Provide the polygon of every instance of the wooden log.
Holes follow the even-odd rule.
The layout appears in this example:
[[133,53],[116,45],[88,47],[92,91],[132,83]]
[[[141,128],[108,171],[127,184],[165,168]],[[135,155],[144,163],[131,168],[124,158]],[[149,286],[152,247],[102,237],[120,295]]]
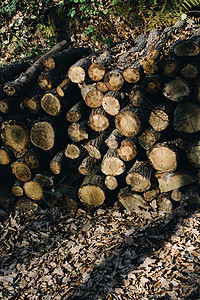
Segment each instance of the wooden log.
[[82,101],[77,102],[66,114],[66,117],[67,121],[71,122],[72,123],[78,122],[81,118],[84,111],[84,102]]
[[89,55],[88,57],[84,58],[83,58],[79,60],[69,68],[68,72],[68,76],[70,80],[74,83],[82,83],[85,81],[87,72],[89,67],[91,64],[91,62],[94,57],[94,55]]
[[192,211],[199,209],[200,205],[200,190],[198,186],[194,184],[193,184],[189,186],[188,185],[187,191],[184,198],[184,204],[186,208],[192,209]]
[[179,202],[183,199],[184,195],[181,191],[180,189],[174,189],[171,193],[171,199],[176,202]]
[[10,149],[5,148],[7,147],[2,146],[1,148],[0,146],[0,164],[3,165],[9,165],[11,161],[11,154],[9,150]]
[[37,201],[41,200],[43,197],[43,189],[42,187],[38,182],[34,181],[27,181],[29,182],[25,182],[23,186],[24,191],[27,196],[31,199]]
[[196,141],[192,143],[188,148],[186,152],[187,157],[192,166],[194,166],[196,168],[200,168],[200,141]]
[[17,179],[18,179],[23,182],[26,182],[30,180],[32,176],[30,168],[22,161],[16,161],[11,164],[12,171]]
[[114,176],[108,176],[110,175],[106,176],[105,181],[105,185],[108,189],[112,191],[113,190],[117,189],[118,185],[118,181],[117,180]]
[[142,70],[141,65],[139,61],[135,61],[132,65],[126,68],[125,69],[123,72],[123,76],[125,80],[129,83],[136,83],[141,80]]
[[30,138],[31,142],[37,147],[40,148],[45,151],[48,151],[53,148],[55,140],[55,134],[54,130],[52,126],[49,122],[43,121],[42,121],[34,124],[32,128],[31,127]]
[[144,73],[151,75],[157,72],[158,70],[158,64],[157,66],[158,57],[160,57],[160,53],[157,49],[153,49],[153,50],[148,51],[147,55],[146,55],[140,59],[140,64],[142,67],[144,71]]
[[161,133],[154,130],[154,129],[150,127],[146,129],[145,129],[141,136],[138,137],[139,144],[146,150],[148,150],[160,139]]
[[66,157],[71,159],[74,160],[72,159],[77,159],[80,155],[81,151],[79,147],[77,145],[73,144],[68,144],[65,149],[64,153]]
[[131,189],[136,192],[143,192],[149,190],[151,186],[151,175],[153,170],[148,161],[140,161],[136,160],[136,161],[128,172],[126,178],[126,183],[131,186]]
[[30,146],[29,133],[27,129],[23,123],[19,123],[16,121],[12,120],[8,120],[8,121],[3,122],[1,126],[1,137],[6,147],[8,147],[14,154],[16,158],[22,157],[29,148]]
[[60,151],[56,153],[52,159],[50,163],[50,168],[52,172],[56,175],[60,174],[64,160],[65,156],[64,151]]
[[45,94],[44,95],[41,99],[41,106],[44,111],[49,115],[51,116],[55,116],[59,115],[61,111],[61,107],[60,98],[56,93],[50,92],[49,92]]
[[147,151],[147,155],[154,169],[155,169],[160,172],[173,172],[177,167],[178,159],[178,155],[176,150],[174,146],[167,142],[163,142],[165,143],[160,143],[156,144],[150,149]]
[[84,149],[86,149],[90,157],[91,156],[93,158],[97,159],[97,160],[101,159],[101,154],[100,149],[103,139],[104,136],[101,132],[98,137],[94,139],[90,140],[89,141],[84,144],[86,145],[82,145]]
[[179,40],[175,42],[174,43],[172,46],[172,50],[175,55],[179,57],[194,57],[200,54],[200,48],[198,44],[193,40],[191,39],[187,39],[189,40]]
[[122,71],[118,69],[116,69],[109,72],[105,75],[104,81],[108,88],[112,91],[119,91],[122,87],[124,84],[124,80]]
[[111,63],[112,59],[111,55],[109,51],[105,51],[103,54],[96,58],[95,62],[91,64],[89,68],[88,69],[88,74],[91,80],[94,81],[100,81],[104,78],[107,68]]
[[190,62],[183,66],[182,70],[181,68],[181,73],[183,77],[187,80],[191,80],[196,79],[199,74],[199,66],[195,63]]
[[160,192],[159,188],[153,188],[155,189],[148,190],[143,193],[143,198],[144,196],[145,201],[149,202],[157,198]]
[[163,193],[168,192],[188,185],[194,182],[194,178],[189,174],[182,172],[170,173],[166,172],[168,173],[156,173],[155,176],[157,179],[159,184],[159,188],[162,194]]
[[195,84],[195,95],[198,102],[200,103],[200,80],[198,80]]
[[190,88],[187,82],[180,77],[176,77],[176,78],[164,84],[163,93],[166,98],[172,101],[179,102],[181,101],[190,94]]
[[106,145],[111,149],[114,150],[118,148],[119,146],[119,142],[123,139],[123,135],[117,130],[119,129],[114,129],[112,132],[105,141]]
[[173,207],[171,200],[170,202],[170,197],[168,193],[161,193],[157,198],[157,202],[158,210],[161,211],[172,211]]
[[22,102],[21,106],[23,107],[21,108],[25,108],[30,112],[34,114],[37,114],[39,112],[40,108],[40,103],[38,98],[34,96],[33,96],[29,98],[25,98]]
[[162,66],[162,75],[166,77],[171,77],[177,75],[179,71],[179,65],[178,61],[174,58],[167,58],[163,61]]
[[96,85],[99,91],[102,91],[100,92],[104,93],[109,91],[109,88],[107,87],[105,82],[97,82],[97,85]]
[[88,122],[83,121],[79,123],[72,123],[68,128],[68,135],[70,139],[74,142],[78,142],[82,141],[86,139],[88,139]]
[[7,114],[10,110],[10,104],[11,104],[9,100],[10,99],[4,99],[0,100],[0,112],[4,114]]
[[38,156],[35,151],[30,149],[31,150],[28,150],[25,154],[24,159],[29,168],[33,169],[37,169],[39,166],[39,160]]
[[138,110],[138,109],[131,105],[128,105],[120,111],[118,115],[115,118],[115,125],[119,132],[123,135],[127,137],[133,137],[139,134],[141,130],[142,123],[141,122],[141,111]]
[[41,70],[43,66],[42,64],[45,59],[51,56],[55,53],[60,51],[67,47],[67,43],[64,39],[63,41],[51,48],[51,50],[47,53],[43,55],[33,64],[25,71],[27,72],[21,73],[21,74],[18,78],[13,81],[7,82],[3,87],[4,92],[8,95],[11,96],[20,91],[25,87],[29,86],[30,84],[35,78]]
[[109,119],[107,114],[102,107],[94,109],[93,109],[89,117],[89,125],[91,129],[97,132],[102,132],[108,128],[109,126]]
[[16,203],[15,208],[15,210],[20,212],[29,211],[37,211],[39,208],[38,204],[25,197],[23,197]]
[[66,94],[68,90],[71,85],[71,82],[69,78],[67,76],[62,82],[62,83],[57,86],[56,90],[57,92],[60,97],[64,97]]
[[[133,211],[138,210],[141,208],[147,208],[148,204],[147,204],[142,196],[138,194],[131,190],[130,189],[129,187],[124,187],[126,188],[122,188],[118,194],[118,198],[119,202],[123,205],[125,209]],[[138,214],[138,211],[137,212]]]
[[137,85],[134,85],[131,89],[129,93],[129,95],[130,103],[134,106],[138,107],[143,106],[141,105],[145,103],[144,95],[143,95],[141,86]]
[[200,106],[194,103],[190,102],[182,102],[184,103],[180,103],[175,110],[174,115],[174,122],[173,122],[175,130],[179,131],[179,132],[191,134],[192,133],[198,132],[200,129]]
[[161,85],[160,78],[156,77],[158,76],[149,75],[145,77],[142,83],[142,89],[148,93],[151,94],[156,94],[160,91]]
[[101,171],[106,175],[115,176],[119,175],[123,173],[125,169],[125,165],[123,161],[120,159],[118,154],[116,150],[112,150],[110,148],[104,156],[101,163]]
[[17,197],[22,197],[24,193],[23,187],[23,183],[19,180],[16,180],[11,190],[14,196],[15,195]]
[[165,130],[169,125],[170,108],[168,104],[162,103],[164,104],[159,105],[154,109],[153,110],[150,114],[149,118],[149,122],[152,128],[156,131],[160,132]]
[[44,188],[49,188],[54,186],[54,183],[53,176],[44,175],[44,174],[37,173],[34,178],[33,181],[37,182]]
[[81,88],[81,93],[86,105],[89,107],[93,108],[97,108],[101,106],[103,98],[103,93],[97,89],[96,84],[89,85],[83,84]]
[[79,173],[85,176],[87,175],[91,175],[93,173],[94,175],[97,165],[97,160],[94,158],[90,156],[85,157],[79,166],[78,169]]
[[135,144],[135,141],[127,138],[128,139],[126,139],[122,141],[119,149],[117,149],[118,154],[121,159],[125,161],[130,161],[134,159],[136,157],[137,153],[137,148]]
[[120,101],[124,96],[123,94],[116,91],[109,91],[111,92],[107,92],[103,98],[102,102],[102,106],[103,108],[109,115],[114,116],[118,114],[120,110]]
[[82,202],[87,205],[92,206],[99,206],[103,204],[105,200],[106,196],[104,190],[105,192],[104,180],[103,176],[97,175],[94,175],[90,176],[86,176],[81,186],[78,191],[78,196],[81,202]]

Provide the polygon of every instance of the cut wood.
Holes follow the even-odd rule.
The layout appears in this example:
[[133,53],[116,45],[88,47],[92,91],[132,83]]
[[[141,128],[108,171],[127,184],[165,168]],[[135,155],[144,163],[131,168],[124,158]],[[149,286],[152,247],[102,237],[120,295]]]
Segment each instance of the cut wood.
[[31,150],[29,150],[26,152],[24,157],[25,161],[29,168],[33,169],[37,169],[39,166],[39,160],[38,156],[35,151],[34,151],[30,149]]
[[34,178],[33,181],[38,182],[41,186],[45,188],[49,188],[54,186],[54,182],[52,176],[48,176],[43,174],[37,173]]
[[154,130],[154,129],[150,127],[146,129],[145,129],[141,136],[138,137],[139,143],[145,150],[149,150],[159,139],[161,135],[161,133]]
[[103,139],[103,134],[100,134],[97,138],[90,140],[84,145],[83,146],[84,149],[86,149],[89,155],[90,156],[96,159],[101,159],[101,154],[100,149]]
[[199,73],[199,66],[195,63],[188,63],[182,68],[181,72],[182,76],[186,79],[193,79],[197,78],[197,77]]
[[74,83],[80,83],[84,82],[86,77],[87,71],[89,67],[91,64],[91,62],[94,57],[95,56],[91,55],[89,57],[83,58],[79,60],[69,68],[68,72],[68,76],[70,80]]
[[123,135],[117,130],[119,129],[114,129],[112,132],[105,141],[106,144],[109,148],[114,150],[118,148],[119,146],[119,142],[123,139]]
[[159,92],[160,91],[161,85],[160,78],[159,78],[156,76],[151,75],[153,76],[148,75],[150,76],[146,76],[142,83],[143,90],[150,94],[155,94]]
[[48,115],[55,116],[59,115],[61,111],[61,105],[59,97],[55,95],[52,93],[47,93],[42,97],[41,102],[41,106],[42,108]]
[[157,204],[159,211],[172,211],[173,207],[171,200],[170,202],[170,197],[168,193],[162,193],[158,196],[157,200]]
[[16,197],[20,197],[23,196],[24,192],[23,187],[23,183],[21,181],[17,180],[16,180],[11,190],[14,196],[15,195]]
[[97,132],[102,132],[108,128],[109,126],[109,119],[107,114],[102,107],[94,109],[93,109],[89,117],[89,124],[91,128],[92,129]]
[[188,40],[179,40],[175,42],[172,46],[173,53],[177,56],[180,57],[194,57],[200,54],[200,48],[198,44],[194,41],[190,39]]
[[140,64],[139,61],[136,61],[135,63],[128,67],[123,71],[123,76],[125,80],[129,83],[136,83],[141,79],[141,75],[142,69]]
[[63,162],[64,162],[65,154],[64,156],[64,151],[59,151],[59,152],[55,154],[55,155],[52,159],[50,163],[50,168],[53,173],[57,175],[60,174]]
[[80,101],[74,105],[66,114],[66,117],[67,121],[71,122],[72,123],[77,122],[81,119],[83,110],[84,109],[83,107],[83,103],[84,105],[83,101]]
[[39,112],[40,108],[40,104],[39,99],[36,98],[38,97],[32,96],[34,97],[26,98],[24,99],[21,105],[22,105],[22,107],[27,109],[30,112],[34,114],[37,114]]
[[126,139],[122,141],[119,149],[117,149],[118,154],[122,160],[126,161],[130,161],[134,159],[136,157],[137,153],[137,148],[134,142],[130,139]]
[[30,180],[32,176],[31,171],[29,168],[24,162],[16,161],[17,162],[13,162],[11,166],[12,170],[12,171],[17,179],[18,179],[23,182],[26,182]]
[[96,61],[90,65],[90,66],[88,69],[88,74],[91,79],[91,80],[96,81],[100,81],[104,78],[106,71],[107,67],[111,64],[111,55],[109,51],[105,51],[103,54],[96,58]]
[[35,146],[44,150],[47,151],[53,148],[55,140],[55,134],[54,130],[52,126],[49,122],[43,121],[41,122],[39,122],[35,123],[31,129],[30,138],[31,141]]
[[109,90],[113,91],[117,91],[121,89],[124,84],[124,80],[122,71],[118,69],[108,72],[105,76],[104,81],[109,89]]
[[69,78],[67,76],[62,82],[62,83],[57,86],[56,90],[58,94],[60,97],[63,97],[67,94],[66,93],[68,90],[71,84],[71,82]]
[[64,153],[67,158],[73,159],[77,159],[80,155],[81,151],[80,149],[77,145],[73,144],[68,144],[66,148],[65,149]]
[[117,179],[113,176],[108,176],[110,175],[106,176],[105,181],[105,186],[110,190],[114,190],[118,187],[118,183]]
[[97,160],[90,156],[89,156],[85,158],[84,158],[79,167],[78,168],[79,173],[86,176],[87,175],[91,175],[91,173],[95,172],[95,167],[97,167],[96,163],[97,161]]
[[187,154],[187,158],[188,158],[192,166],[194,166],[196,168],[200,168],[200,141],[196,141],[192,143],[188,148],[186,154]]
[[173,58],[167,58],[167,60],[166,58],[162,64],[162,75],[163,75],[167,77],[171,77],[177,75],[177,74],[179,70],[179,64],[177,60]]
[[134,85],[130,91],[129,94],[130,103],[134,106],[138,107],[143,106],[141,105],[145,103],[144,95],[143,95],[141,87],[138,85]]
[[153,129],[156,131],[160,132],[166,129],[169,125],[169,109],[168,105],[163,104],[158,106],[150,113],[149,120],[149,122]]
[[181,191],[180,189],[174,189],[171,193],[171,199],[174,201],[179,202],[183,199],[184,195]]
[[107,93],[106,93],[104,97],[103,96],[102,105],[103,108],[109,115],[114,116],[118,114],[120,110],[120,101],[122,96],[121,93],[120,93],[116,91],[111,91]]
[[15,210],[20,212],[29,211],[37,211],[39,208],[38,204],[35,202],[34,202],[27,198],[22,197],[16,204],[15,206]]
[[103,93],[110,91],[109,90],[109,88],[107,87],[105,82],[97,82],[97,86],[98,90],[102,92]]
[[41,185],[37,182],[33,181],[27,181],[29,182],[25,182],[23,186],[24,191],[27,196],[31,199],[37,201],[41,200],[43,197],[43,189]]
[[5,147],[1,147],[0,150],[0,164],[2,165],[6,165],[10,164],[11,160],[11,154],[9,150]]
[[163,92],[164,96],[168,99],[172,101],[179,102],[181,101],[190,94],[190,89],[188,83],[180,77],[176,77],[176,78],[168,82],[164,85]]
[[88,139],[88,131],[87,133],[88,127],[88,122],[82,121],[84,122],[76,123],[72,123],[68,128],[68,135],[71,140],[75,142],[79,142],[84,140],[87,139]]
[[133,210],[133,211],[137,210],[137,214],[140,208],[147,208],[148,204],[147,204],[142,196],[129,189],[128,187],[124,187],[126,188],[121,189],[119,193],[118,194],[118,199],[122,205],[123,205],[125,209],[129,210]]
[[109,149],[102,159],[101,168],[102,173],[106,174],[104,175],[116,176],[122,174],[125,170],[125,166],[124,162],[120,159],[118,154],[116,150],[113,150]]
[[93,108],[97,108],[101,106],[103,98],[103,93],[97,89],[96,84],[89,85],[83,84],[81,88],[81,93],[86,105],[89,107]]
[[160,192],[159,188],[155,188],[144,192],[143,195],[144,199],[149,202],[157,198],[157,197],[160,193]]

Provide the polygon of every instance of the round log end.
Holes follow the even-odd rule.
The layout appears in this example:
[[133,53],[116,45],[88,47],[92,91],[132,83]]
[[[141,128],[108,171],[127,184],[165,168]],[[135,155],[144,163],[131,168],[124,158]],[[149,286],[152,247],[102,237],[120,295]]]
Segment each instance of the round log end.
[[89,107],[93,108],[97,108],[101,106],[103,98],[103,95],[101,91],[94,89],[90,91],[86,94],[85,101],[86,105]]
[[74,159],[78,158],[80,155],[80,151],[79,147],[74,144],[68,144],[66,148],[65,149],[64,153],[67,158]]
[[37,147],[42,149],[46,151],[51,150],[54,145],[55,138],[55,134],[53,128],[51,124],[45,121],[41,122],[37,122],[31,129],[31,131],[30,138],[32,143]]
[[80,83],[84,82],[86,76],[85,71],[82,67],[78,66],[74,66],[70,67],[70,68],[68,72],[68,76],[70,80],[74,83]]
[[31,199],[37,201],[41,200],[43,197],[43,191],[42,187],[38,182],[32,181],[27,181],[29,182],[25,182],[23,186],[25,194]]
[[98,63],[93,63],[93,65],[92,63],[88,69],[88,74],[91,79],[91,80],[96,81],[100,81],[104,78],[105,74],[106,71],[104,66],[102,64]]
[[114,70],[110,72],[105,75],[105,79],[104,80],[106,84],[109,89],[109,90],[113,91],[117,91],[121,89],[124,83],[124,80],[122,74],[119,72]]
[[115,125],[119,132],[123,135],[127,137],[133,137],[137,135],[139,133],[141,126],[140,122],[133,112],[129,111],[123,111],[125,112],[120,112],[115,118]]
[[32,175],[30,170],[28,166],[25,163],[21,162],[15,162],[11,164],[12,171],[16,177],[18,179],[23,182],[26,182],[30,180]]
[[123,73],[123,76],[125,80],[129,83],[135,83],[139,81],[140,79],[140,74],[139,70],[138,70],[134,68],[126,68]]
[[54,95],[50,93],[48,93],[44,95],[41,100],[41,106],[45,112],[46,111],[49,115],[53,116],[57,116],[60,113],[61,109],[61,107],[60,100]]
[[101,114],[100,114],[96,113],[98,114],[94,114],[89,117],[89,122],[91,129],[95,130],[93,131],[101,132],[105,130],[109,127],[109,121],[107,117]]
[[0,164],[3,165],[8,165],[10,163],[11,159],[9,153],[4,149],[0,149]]

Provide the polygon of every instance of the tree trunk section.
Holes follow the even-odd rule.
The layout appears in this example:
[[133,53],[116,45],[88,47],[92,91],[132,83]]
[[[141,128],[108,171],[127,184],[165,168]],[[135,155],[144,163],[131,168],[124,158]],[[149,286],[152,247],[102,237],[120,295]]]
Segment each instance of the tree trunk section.
[[126,139],[121,142],[121,145],[119,149],[117,149],[118,154],[122,160],[126,161],[130,161],[134,159],[136,157],[137,153],[137,148],[134,142],[129,139]]
[[41,185],[37,182],[33,181],[27,181],[29,182],[25,182],[23,186],[24,191],[27,196],[31,199],[37,201],[41,200],[43,197],[43,189]]
[[123,173],[125,169],[125,165],[123,161],[120,159],[118,154],[116,150],[113,150],[109,149],[102,159],[101,168],[102,173],[103,173],[106,175],[115,176],[119,175]]
[[31,129],[30,138],[31,142],[37,147],[40,148],[45,151],[48,151],[53,148],[55,140],[55,134],[54,130],[52,126],[49,122],[43,121],[42,122],[38,122],[34,124],[34,125]]

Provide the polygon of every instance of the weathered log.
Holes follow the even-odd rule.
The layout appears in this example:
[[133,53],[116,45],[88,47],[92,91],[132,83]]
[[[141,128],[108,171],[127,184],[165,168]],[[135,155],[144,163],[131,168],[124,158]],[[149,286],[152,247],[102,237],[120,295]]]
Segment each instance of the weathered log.
[[71,84],[71,82],[69,78],[67,76],[62,82],[62,83],[57,86],[56,90],[58,94],[60,97],[63,97],[67,94],[66,93],[68,90]]
[[188,80],[192,80],[196,78],[199,74],[199,66],[195,63],[189,62],[191,63],[187,63],[181,70],[181,73],[183,77],[187,80],[188,78]]
[[176,202],[179,202],[183,199],[184,195],[181,191],[180,189],[174,189],[171,193],[171,199]]
[[32,176],[30,168],[22,161],[16,161],[11,164],[12,171],[17,179],[18,179],[23,182],[26,182],[30,180]]
[[170,173],[166,172],[168,173],[156,173],[155,176],[157,179],[159,184],[159,188],[161,192],[161,193],[166,192],[172,191],[172,190],[180,188],[188,185],[194,182],[194,178],[189,174],[182,172]]
[[90,55],[89,57],[83,58],[79,60],[69,68],[68,72],[68,76],[71,81],[75,83],[82,83],[85,81],[87,72],[88,69],[91,64],[91,62],[94,57],[94,55]]
[[200,129],[200,106],[194,103],[190,102],[182,102],[184,103],[180,103],[175,110],[174,115],[174,126],[175,130],[179,131],[179,132],[191,134],[192,133],[198,132]]
[[189,40],[179,40],[175,42],[174,43],[172,46],[172,50],[175,55],[179,57],[194,57],[200,54],[200,48],[198,44],[193,40],[191,39],[187,39]]
[[162,103],[164,104],[159,105],[154,109],[153,110],[150,114],[149,118],[149,122],[152,128],[156,131],[160,132],[166,129],[169,125],[170,108],[168,104]]
[[150,75],[145,77],[142,83],[142,86],[143,90],[150,94],[155,94],[159,92],[161,87],[160,77],[159,79],[157,76]]
[[79,173],[86,176],[87,175],[91,175],[91,173],[95,173],[95,168],[96,170],[97,164],[96,166],[97,161],[96,159],[90,156],[89,156],[85,158],[84,158],[80,165],[79,165],[78,169]]
[[125,169],[125,165],[123,161],[120,159],[118,154],[116,150],[112,150],[110,148],[104,156],[101,163],[101,171],[106,175],[115,176],[119,175],[123,173]]
[[164,60],[162,64],[162,75],[166,76],[167,77],[171,77],[177,75],[177,74],[179,71],[179,64],[177,60],[173,58],[168,58]]
[[200,102],[200,80],[198,80],[195,84],[195,95],[198,102]]
[[20,197],[23,196],[24,192],[23,188],[23,184],[20,180],[16,180],[11,190],[14,196],[15,195],[16,197]]
[[43,189],[42,187],[38,182],[34,181],[27,181],[29,182],[25,182],[23,186],[24,191],[27,196],[31,199],[37,201],[41,200],[43,197]]
[[96,58],[95,62],[91,64],[89,68],[88,69],[88,74],[91,80],[94,81],[100,81],[104,78],[106,71],[107,67],[111,64],[112,59],[111,55],[109,51],[105,51],[103,54]]
[[54,183],[53,176],[48,176],[43,174],[37,173],[34,178],[33,181],[37,182],[44,188],[49,188],[54,186]]
[[108,128],[109,126],[109,119],[107,114],[102,107],[94,109],[93,109],[89,117],[89,124],[91,128],[92,129],[97,132],[102,132]]
[[64,39],[63,41],[51,48],[51,50],[47,53],[41,56],[35,63],[31,65],[32,66],[25,71],[27,72],[21,73],[21,74],[18,78],[13,81],[8,82],[4,85],[3,89],[7,95],[11,96],[20,91],[25,87],[29,86],[29,85],[35,78],[41,70],[43,66],[42,64],[45,59],[51,56],[55,53],[60,51],[67,47],[67,43]]
[[50,163],[50,168],[53,173],[57,175],[60,174],[64,160],[65,156],[64,151],[60,151],[56,153],[52,159]]
[[22,157],[29,148],[30,146],[29,133],[27,129],[24,124],[16,122],[13,120],[9,120],[4,122],[3,122],[1,126],[1,136],[4,143],[14,154],[16,158]]
[[89,85],[83,84],[82,83],[81,89],[81,93],[86,105],[89,107],[93,108],[97,108],[101,106],[103,98],[103,93],[97,89],[96,84]]
[[159,188],[153,188],[155,189],[148,190],[143,193],[143,196],[145,200],[146,201],[150,202],[151,201],[155,199],[156,199],[160,192]]
[[137,148],[135,144],[135,141],[127,138],[128,139],[126,139],[122,141],[119,149],[117,149],[118,154],[120,158],[125,161],[130,161],[134,159],[136,157],[137,153]]
[[109,89],[106,85],[105,82],[97,82],[97,85],[96,85],[99,91],[102,91],[100,92],[104,93],[109,91]]
[[146,150],[149,150],[159,139],[161,135],[161,133],[154,130],[153,128],[149,127],[150,128],[145,129],[141,136],[138,137],[139,144]]
[[75,142],[79,142],[84,140],[87,139],[88,139],[88,122],[83,121],[79,123],[72,123],[68,128],[68,135],[71,140]]
[[124,80],[122,71],[118,69],[116,69],[109,72],[105,75],[104,81],[108,88],[112,91],[119,91],[122,87],[124,84]]
[[26,152],[24,157],[25,161],[29,168],[33,169],[37,169],[39,166],[39,160],[38,156],[35,151],[34,151],[30,149],[31,150],[29,150]]
[[189,95],[190,91],[190,89],[188,83],[180,77],[176,77],[176,78],[164,84],[163,93],[166,98],[172,101],[179,102]]
[[153,170],[148,161],[140,161],[136,160],[136,161],[128,172],[126,178],[126,183],[131,186],[131,189],[136,192],[143,192],[149,190],[151,186],[151,175]]
[[50,92],[49,92],[45,94],[44,95],[41,99],[41,106],[42,108],[48,115],[55,116],[59,115],[61,111],[61,107],[60,98],[56,93]]
[[33,96],[29,98],[26,98],[22,101],[21,106],[23,108],[25,108],[30,112],[34,114],[37,114],[39,112],[40,108],[40,103],[38,98],[34,96]]
[[160,52],[156,49],[155,49],[148,51],[147,55],[146,55],[139,60],[140,64],[142,67],[144,71],[144,73],[151,75],[157,72],[158,70],[158,64],[157,66],[158,57],[160,56]]
[[103,98],[102,102],[102,106],[103,108],[109,115],[114,116],[118,114],[120,110],[120,101],[124,96],[123,94],[116,91],[109,91],[111,92],[107,92]]
[[114,190],[118,187],[118,183],[117,179],[113,176],[108,176],[110,175],[106,176],[105,181],[105,186],[110,190]]
[[77,102],[66,114],[66,117],[67,121],[72,122],[70,123],[78,122],[81,118],[84,111],[84,102],[82,101]]
[[196,141],[192,143],[188,148],[186,152],[187,157],[192,166],[194,166],[196,168],[200,168],[200,141]]
[[125,69],[123,72],[123,76],[125,80],[129,83],[137,83],[141,78],[142,70],[141,65],[139,61],[135,61],[132,65],[126,68]]
[[78,191],[78,195],[81,202],[82,201],[84,204],[94,206],[98,206],[104,203],[106,197],[105,194],[105,189],[104,180],[103,176],[97,175],[93,175],[91,176],[86,176],[81,186]]
[[27,211],[37,211],[39,208],[38,204],[25,197],[23,197],[16,203],[15,208],[15,210],[18,211],[22,212]]
[[193,184],[187,188],[187,190],[184,199],[184,203],[185,207],[187,207],[193,210],[195,209],[199,209],[200,205],[200,190],[198,186]]
[[80,149],[77,145],[73,144],[68,144],[66,148],[65,149],[64,153],[67,158],[73,159],[77,159],[80,155],[81,151]]
[[[131,188],[128,187],[124,187],[126,188],[121,189],[119,193],[118,194],[118,199],[122,205],[123,205],[125,209],[130,210],[134,210],[132,211],[138,210],[141,208],[145,208],[148,206],[147,202],[145,202],[144,198],[140,195],[129,189]],[[138,211],[137,212],[138,214]]]
[[31,127],[30,138],[31,142],[37,147],[43,149],[41,150],[47,151],[53,148],[55,140],[55,134],[54,130],[52,126],[49,122],[43,121],[42,121],[34,124],[32,128]]
[[143,106],[141,105],[145,103],[144,95],[143,95],[141,86],[137,85],[134,85],[130,91],[129,94],[130,103],[134,106],[138,107]]
[[11,161],[11,154],[9,150],[10,149],[5,148],[7,147],[2,146],[0,149],[0,164],[3,165],[9,165]]
[[151,163],[154,168],[155,169],[160,172],[173,172],[177,167],[178,159],[178,155],[176,150],[174,146],[167,142],[163,142],[165,143],[160,143],[156,144],[150,149],[147,151],[147,155]]
[[1,100],[0,101],[0,111],[1,113],[6,114],[10,111],[10,108],[11,104],[9,100],[11,99],[3,99]]
[[161,193],[157,198],[157,202],[158,210],[161,211],[172,211],[173,207],[171,200],[170,202],[170,197],[168,193]]
[[106,144],[109,148],[114,150],[118,148],[119,144],[119,142],[123,139],[123,135],[117,130],[119,129],[114,129],[112,132],[105,141]]
[[119,132],[123,135],[127,137],[133,137],[139,134],[140,133],[142,124],[141,123],[141,112],[133,106],[132,105],[128,105],[120,111],[118,115],[115,118],[115,125]]
[[101,155],[100,148],[103,140],[103,136],[104,136],[101,132],[97,138],[90,140],[83,145],[83,148],[86,149],[90,157],[91,156],[93,158],[98,159],[96,160],[101,159]]

